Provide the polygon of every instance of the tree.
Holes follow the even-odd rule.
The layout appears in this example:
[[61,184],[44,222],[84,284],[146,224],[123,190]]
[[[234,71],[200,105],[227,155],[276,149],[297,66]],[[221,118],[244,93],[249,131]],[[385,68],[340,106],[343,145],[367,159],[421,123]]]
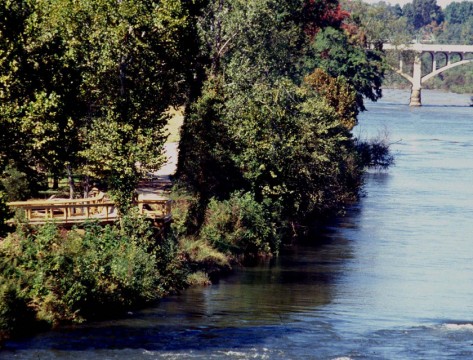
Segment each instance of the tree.
[[194,77],[195,55],[198,45],[195,41],[195,16],[204,2],[199,1],[151,0],[144,1],[126,0],[71,1],[67,0],[42,0],[35,2],[3,2],[0,9],[8,21],[16,25],[3,28],[2,46],[5,50],[0,59],[0,67],[4,68],[1,86],[2,106],[1,122],[11,124],[6,144],[10,146],[0,152],[4,158],[7,151],[18,161],[27,158],[32,160],[26,165],[59,174],[65,167],[71,179],[73,170],[102,179],[117,196],[121,209],[125,209],[141,171],[157,168],[162,163],[161,150],[165,137],[163,129],[167,119],[165,113],[169,106],[181,104],[190,92],[190,84]]
[[441,8],[437,4],[437,0],[413,0],[413,3],[407,3],[403,8],[403,13],[407,20],[409,24],[413,26],[416,31],[426,25],[430,24],[434,22],[439,25],[443,20],[444,16]]
[[37,29],[34,15],[37,9],[35,3],[26,1],[11,2],[7,1],[0,4],[0,12],[3,18],[0,41],[0,65],[2,76],[0,80],[0,122],[3,128],[0,149],[0,171],[4,170],[7,163],[1,159],[8,159],[8,164],[27,174],[28,179],[33,183],[38,169],[58,174],[61,163],[67,162],[70,154],[69,148],[75,144],[72,140],[74,131],[70,125],[70,119],[62,110],[67,103],[76,110],[74,91],[74,70],[61,63],[63,49],[54,37],[47,41],[42,41]]
[[344,22],[344,27],[355,39],[359,39],[360,44],[366,47],[372,47],[380,49],[383,43],[390,43],[396,45],[405,44],[410,42],[412,38],[412,29],[409,28],[406,18],[401,16],[402,12],[399,5],[393,7],[383,2],[371,5],[360,1],[346,1],[343,6],[350,12],[351,16]]
[[456,2],[449,3],[446,7],[444,11],[445,18],[445,22],[447,22],[449,26],[455,24],[463,24],[467,22],[473,15],[473,3],[466,1]]
[[57,16],[45,18],[45,24],[56,30],[68,45],[70,53],[81,70],[82,80],[80,86],[82,102],[86,104],[87,110],[83,115],[86,120],[82,133],[85,145],[81,153],[85,161],[83,169],[86,174],[106,180],[122,210],[126,209],[131,199],[131,195],[142,170],[156,169],[162,162],[161,149],[165,139],[164,128],[167,118],[164,113],[170,105],[177,105],[182,101],[191,67],[185,65],[191,61],[185,61],[189,56],[188,49],[193,49],[191,38],[193,24],[189,8],[179,1],[124,1],[103,0],[78,2],[62,1],[51,2],[44,10]]
[[[198,194],[199,200],[197,215],[205,213],[209,202],[225,201],[238,193],[249,193],[258,204],[264,204],[264,212],[284,227],[289,222],[302,221],[313,215],[322,216],[339,208],[343,202],[354,199],[360,184],[361,171],[354,142],[349,131],[356,123],[356,114],[363,109],[363,96],[376,101],[381,95],[382,62],[379,52],[365,47],[344,30],[347,13],[341,9],[337,1],[317,1],[295,0],[283,2],[272,0],[233,1],[215,0],[209,4],[199,22],[201,37],[208,66],[207,80],[201,94],[187,110],[180,145],[178,176]],[[196,234],[204,221],[203,216],[192,218]]]
[[270,87],[266,84],[257,84],[246,93],[233,94],[229,99],[224,120],[239,151],[232,157],[258,200],[270,199],[272,204],[280,204],[283,219],[297,221],[314,214],[321,215],[337,209],[340,204],[353,194],[352,190],[357,187],[360,181],[355,181],[359,170],[354,159],[354,154],[350,152],[350,135],[339,119],[334,108],[309,87],[299,87],[286,79],[281,79]]
[[346,80],[343,77],[333,78],[328,75],[321,69],[317,69],[305,78],[305,84],[306,84],[317,92],[336,112],[341,122],[348,130],[352,130],[357,123],[358,109],[356,103],[356,92],[354,88],[348,84]]
[[321,68],[330,76],[334,78],[343,77],[356,91],[356,103],[359,110],[364,112],[365,108],[363,98],[365,97],[373,101],[379,99],[382,95],[381,87],[384,70],[384,66],[380,50],[365,49],[355,43],[351,43],[346,33],[342,31],[329,27],[321,31],[316,37],[312,45],[313,57],[308,60],[306,65],[307,69]]

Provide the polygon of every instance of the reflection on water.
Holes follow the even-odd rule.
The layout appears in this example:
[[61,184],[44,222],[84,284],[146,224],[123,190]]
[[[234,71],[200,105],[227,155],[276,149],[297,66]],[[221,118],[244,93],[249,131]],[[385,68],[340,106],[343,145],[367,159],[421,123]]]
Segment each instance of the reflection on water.
[[209,288],[191,290],[165,300],[157,306],[115,321],[95,323],[43,333],[31,338],[8,343],[0,358],[101,358],[177,359],[187,358],[274,359],[411,359],[473,358],[473,205],[473,109],[467,106],[470,97],[423,91],[424,107],[413,109],[406,105],[409,95],[404,91],[391,91],[382,102],[370,105],[354,132],[361,136],[370,137],[385,129],[389,130],[397,165],[387,172],[366,174],[365,194],[360,201],[321,233],[311,235],[309,242],[288,248],[285,255],[254,268],[242,269]]

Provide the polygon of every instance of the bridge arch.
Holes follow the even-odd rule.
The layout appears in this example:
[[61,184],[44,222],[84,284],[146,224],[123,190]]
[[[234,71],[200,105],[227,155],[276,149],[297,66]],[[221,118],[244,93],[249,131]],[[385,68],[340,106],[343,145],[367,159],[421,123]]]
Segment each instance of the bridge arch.
[[426,75],[421,79],[421,83],[424,83],[430,79],[441,73],[445,71],[461,65],[468,64],[468,63],[473,62],[473,59],[468,59],[464,60],[461,60],[453,63],[447,64],[447,65],[437,69]]

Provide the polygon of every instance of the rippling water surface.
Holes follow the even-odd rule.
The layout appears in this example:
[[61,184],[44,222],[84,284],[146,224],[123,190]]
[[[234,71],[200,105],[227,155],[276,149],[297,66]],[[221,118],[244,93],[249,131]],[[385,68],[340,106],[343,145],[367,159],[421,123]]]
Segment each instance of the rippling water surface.
[[248,359],[472,359],[473,353],[473,108],[468,107],[468,96],[423,91],[423,108],[410,108],[406,105],[409,95],[406,91],[386,91],[383,101],[368,106],[369,111],[362,115],[355,134],[366,138],[388,131],[397,165],[385,173],[369,173],[366,178],[365,195],[361,201],[322,233],[313,236],[313,242],[288,249],[285,255],[263,266],[238,270],[231,276],[208,288],[189,290],[180,295],[166,299],[159,306],[134,314],[123,320],[96,323],[44,333],[34,337],[8,343],[0,358],[53,359],[87,358],[91,359],[205,359],[209,358]]

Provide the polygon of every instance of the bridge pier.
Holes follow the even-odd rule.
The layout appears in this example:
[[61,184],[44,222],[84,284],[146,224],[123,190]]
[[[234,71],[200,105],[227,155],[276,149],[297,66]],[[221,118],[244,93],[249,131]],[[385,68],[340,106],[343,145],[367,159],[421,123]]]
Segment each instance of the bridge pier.
[[409,106],[421,106],[421,88],[416,88],[412,87],[411,92],[411,94]]
[[422,62],[420,53],[416,53],[414,58],[412,82],[411,95],[410,102],[409,106],[421,106],[421,93],[422,85],[421,87],[422,81]]

